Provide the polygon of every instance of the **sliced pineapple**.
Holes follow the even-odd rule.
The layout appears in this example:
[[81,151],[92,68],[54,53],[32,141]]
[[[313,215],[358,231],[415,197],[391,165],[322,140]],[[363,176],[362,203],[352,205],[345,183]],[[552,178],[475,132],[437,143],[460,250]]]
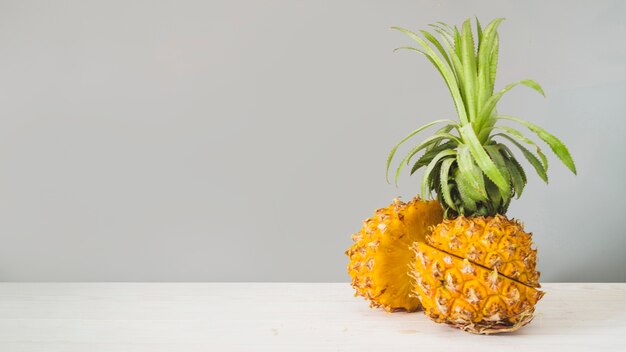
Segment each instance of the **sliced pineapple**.
[[350,259],[348,266],[348,272],[352,279],[352,285],[356,291],[356,295],[360,295],[370,300],[371,307],[381,307],[388,311],[403,310],[412,312],[421,308],[418,299],[411,295],[412,289],[412,284],[408,274],[409,266],[413,258],[413,253],[410,248],[414,241],[424,241],[429,228],[441,222],[443,213],[442,209],[437,201],[424,201],[417,198],[408,203],[404,203],[397,199],[389,207],[378,209],[373,216],[364,221],[363,228],[353,236],[354,243],[346,252]]

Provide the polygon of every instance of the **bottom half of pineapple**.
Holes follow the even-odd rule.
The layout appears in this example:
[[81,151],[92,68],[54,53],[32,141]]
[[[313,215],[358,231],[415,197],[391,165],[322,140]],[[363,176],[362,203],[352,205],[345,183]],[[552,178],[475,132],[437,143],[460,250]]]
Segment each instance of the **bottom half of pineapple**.
[[414,290],[422,305],[427,316],[438,323],[446,323],[469,332],[480,334],[487,334],[513,331],[529,323],[533,319],[534,306],[543,295],[543,291],[498,273],[497,269],[491,269],[433,247],[425,243],[417,242],[412,245],[416,256],[410,274],[414,280]]

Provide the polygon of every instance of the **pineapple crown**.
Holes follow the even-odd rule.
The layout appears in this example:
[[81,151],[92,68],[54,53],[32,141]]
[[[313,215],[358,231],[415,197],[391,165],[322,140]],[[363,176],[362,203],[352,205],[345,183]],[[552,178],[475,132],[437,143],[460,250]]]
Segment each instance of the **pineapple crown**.
[[534,168],[541,179],[547,183],[548,160],[538,144],[523,135],[518,129],[497,124],[502,120],[512,121],[528,129],[548,145],[557,157],[576,175],[576,168],[573,160],[565,145],[556,137],[535,124],[513,116],[501,115],[496,111],[496,105],[505,93],[519,85],[527,86],[545,96],[543,89],[537,82],[527,79],[506,85],[501,90],[494,92],[499,42],[498,27],[504,19],[496,18],[483,29],[477,18],[475,22],[475,41],[470,19],[465,20],[460,30],[441,22],[429,26],[439,35],[440,40],[428,31],[420,30],[421,36],[404,28],[391,27],[405,34],[418,43],[417,47],[405,46],[394,50],[407,50],[422,54],[433,64],[443,78],[452,96],[458,117],[457,121],[446,119],[433,121],[413,131],[392,148],[387,161],[387,178],[389,182],[389,169],[398,147],[426,128],[440,124],[444,126],[413,148],[397,167],[395,178],[396,185],[401,172],[419,152],[424,152],[412,165],[411,174],[425,167],[421,185],[421,193],[424,198],[434,191],[445,212],[446,218],[453,218],[459,215],[472,216],[492,216],[496,214],[505,214],[513,197],[520,198],[527,181],[526,174],[510,147],[516,147]]

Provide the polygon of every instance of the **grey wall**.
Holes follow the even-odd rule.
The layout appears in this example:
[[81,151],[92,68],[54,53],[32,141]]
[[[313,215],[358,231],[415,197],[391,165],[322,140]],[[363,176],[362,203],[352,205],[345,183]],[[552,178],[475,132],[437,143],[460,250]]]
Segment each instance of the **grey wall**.
[[512,205],[509,215],[523,220],[538,244],[544,281],[626,281],[626,191],[624,186],[626,137],[626,4],[618,1],[393,1],[9,1],[0,1],[0,280],[31,281],[206,281],[347,281],[345,250],[364,219],[399,195],[409,200],[417,191],[419,178],[402,177],[399,189],[385,183],[383,165],[390,147],[413,128],[433,119],[453,116],[453,106],[441,79],[425,59],[409,53],[392,54],[392,48],[409,43],[406,37],[387,28],[394,24],[416,29],[438,20],[459,24],[466,16],[478,15],[484,22],[502,15],[499,85],[523,78],[536,78],[548,93],[547,100],[521,87],[502,100],[499,111],[528,118],[554,132],[569,145],[580,172],[576,178],[551,156],[549,188],[533,175],[524,197]]

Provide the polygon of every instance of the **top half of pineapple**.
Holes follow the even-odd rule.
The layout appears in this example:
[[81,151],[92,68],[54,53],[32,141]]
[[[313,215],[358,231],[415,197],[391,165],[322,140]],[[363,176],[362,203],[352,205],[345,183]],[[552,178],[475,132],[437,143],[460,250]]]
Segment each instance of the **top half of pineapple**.
[[[441,22],[430,25],[430,31],[420,30],[419,34],[400,27],[391,27],[411,37],[418,45],[401,47],[395,50],[408,50],[425,56],[438,71],[446,83],[456,108],[457,118],[433,121],[415,130],[403,139],[391,150],[387,162],[387,177],[389,181],[389,169],[398,147],[423,130],[439,125],[435,133],[414,146],[399,164],[395,174],[395,182],[405,166],[411,166],[410,173],[425,168],[421,184],[422,197],[435,193],[445,212],[445,218],[454,218],[458,216],[493,216],[497,214],[505,214],[512,198],[521,196],[527,181],[526,174],[513,151],[524,156],[540,177],[547,183],[548,161],[539,144],[525,135],[519,128],[533,134],[548,145],[565,166],[575,174],[577,169],[567,147],[556,137],[535,124],[517,117],[500,114],[496,109],[498,101],[507,92],[518,85],[526,86],[545,96],[544,91],[536,81],[526,79],[495,89],[499,41],[498,28],[504,18],[496,18],[483,28],[477,18],[473,27],[471,19],[465,20],[460,29]],[[502,120],[510,121],[509,125],[501,125]]]

